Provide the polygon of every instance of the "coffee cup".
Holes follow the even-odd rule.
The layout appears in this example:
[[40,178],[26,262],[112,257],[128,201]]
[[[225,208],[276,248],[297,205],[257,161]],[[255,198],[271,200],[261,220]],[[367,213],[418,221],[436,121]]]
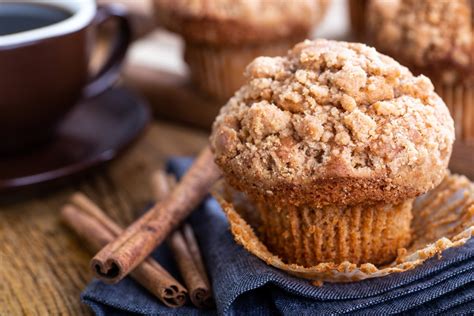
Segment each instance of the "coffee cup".
[[[43,0],[11,1],[0,0],[0,138],[0,153],[3,155],[31,149],[53,137],[55,128],[80,99],[95,97],[113,85],[119,74],[119,70],[131,38],[131,30],[125,11],[119,6],[110,5],[97,7],[95,0]],[[93,75],[90,64],[97,28],[105,22],[113,19],[117,20],[108,55]]]

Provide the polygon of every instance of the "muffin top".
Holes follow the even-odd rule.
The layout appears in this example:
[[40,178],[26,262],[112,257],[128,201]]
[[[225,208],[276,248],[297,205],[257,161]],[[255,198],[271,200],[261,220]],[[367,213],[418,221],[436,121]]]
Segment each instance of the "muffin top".
[[[375,46],[380,50],[398,59],[404,64],[422,68],[421,72],[429,74],[432,69],[446,82],[454,81],[459,77],[465,78],[474,74],[474,36],[473,25],[474,21],[473,0],[372,0],[368,9],[368,33]],[[435,65],[437,69],[433,69]]]
[[297,204],[309,203],[317,206],[336,205],[368,204],[381,202],[394,203],[419,195],[439,184],[445,174],[454,138],[453,121],[445,104],[433,90],[432,82],[424,76],[413,76],[408,69],[392,59],[363,44],[318,40],[299,43],[284,57],[258,57],[246,69],[247,82],[221,110],[214,123],[210,140],[216,161],[231,185],[256,197],[275,198],[275,201],[290,201]]
[[223,44],[241,44],[242,42],[259,43],[281,39],[291,36],[299,36],[306,37],[311,28],[320,20],[327,6],[329,0],[300,0],[296,1],[276,0],[154,0],[157,18],[160,23],[171,30],[181,34],[189,41],[206,43]]

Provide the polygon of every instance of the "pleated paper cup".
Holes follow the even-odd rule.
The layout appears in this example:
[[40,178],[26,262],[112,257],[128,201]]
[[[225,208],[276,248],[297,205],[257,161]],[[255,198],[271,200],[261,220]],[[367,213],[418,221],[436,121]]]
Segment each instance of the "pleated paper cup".
[[440,82],[434,82],[436,92],[437,92],[447,105],[455,122],[456,139],[462,142],[467,142],[474,143],[474,80],[452,84]]
[[[412,210],[413,218],[411,226],[411,241],[408,246],[397,249],[398,257],[391,262],[384,264],[378,264],[370,262],[360,264],[350,261],[330,260],[309,266],[305,264],[289,263],[273,250],[271,245],[267,244],[265,229],[262,229],[263,222],[256,209],[254,204],[241,193],[233,190],[223,182],[217,184],[213,193],[221,205],[229,220],[231,231],[237,243],[241,244],[245,249],[268,264],[296,276],[312,280],[318,285],[322,282],[350,282],[377,277],[381,277],[394,273],[400,273],[414,268],[421,265],[429,259],[433,257],[441,258],[443,251],[449,248],[463,246],[474,234],[474,185],[466,177],[457,175],[449,175],[438,187],[414,201]],[[387,240],[377,242],[386,243],[390,242],[388,235],[382,232],[376,237]],[[366,247],[365,243],[360,247]]]
[[247,65],[257,57],[262,56],[277,56],[286,54],[288,49],[303,38],[298,37],[293,39],[259,45],[225,46],[198,44],[187,42],[185,49],[185,60],[189,67],[192,81],[197,88],[212,98],[225,102],[241,87],[244,82],[244,72]]
[[319,208],[291,206],[287,204],[278,205],[262,202],[256,203],[256,211],[260,214],[261,220],[260,230],[262,239],[269,249],[286,262],[308,267],[324,262],[333,262],[338,263],[349,261],[358,264],[370,262],[376,264],[388,263],[397,257],[397,250],[406,246],[410,243],[411,233],[410,228],[412,217],[411,209],[413,200],[408,200],[398,205],[385,205],[342,207],[329,207]]

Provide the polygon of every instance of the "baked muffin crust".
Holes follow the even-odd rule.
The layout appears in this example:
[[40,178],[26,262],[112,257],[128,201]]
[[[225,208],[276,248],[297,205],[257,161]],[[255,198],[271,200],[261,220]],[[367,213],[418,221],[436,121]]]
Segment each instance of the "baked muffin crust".
[[398,203],[425,192],[439,184],[445,174],[454,138],[453,121],[444,103],[434,91],[430,80],[423,76],[413,76],[410,71],[392,59],[363,44],[318,40],[299,43],[284,57],[258,57],[247,68],[248,81],[222,109],[214,124],[210,141],[216,160],[230,184],[254,197],[263,196],[266,200],[274,198],[275,202],[315,206],[384,203]]
[[[473,27],[474,21],[473,8],[474,0],[372,0],[369,6],[368,23],[369,35],[378,49],[396,58],[413,69],[428,75],[432,76],[431,71],[436,74],[440,74],[440,67],[443,71],[441,75],[445,81],[453,81],[459,79],[456,77],[465,77],[474,75],[474,36]],[[416,67],[422,67],[419,71]]]
[[200,43],[229,44],[239,45],[243,42],[260,44],[267,41],[272,41],[296,35],[306,36],[307,32],[321,19],[326,9],[329,0],[301,0],[295,1],[275,0],[180,0],[155,0],[156,14],[160,23],[172,30],[183,35],[187,40]]

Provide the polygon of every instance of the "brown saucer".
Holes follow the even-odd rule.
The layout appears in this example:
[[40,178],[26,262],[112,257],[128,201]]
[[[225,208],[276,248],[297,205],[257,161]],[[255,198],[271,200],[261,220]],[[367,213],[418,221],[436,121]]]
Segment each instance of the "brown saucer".
[[148,105],[141,99],[129,91],[120,87],[115,87],[95,98],[80,102],[60,125],[54,138],[47,144],[35,149],[31,152],[7,157],[0,157],[0,194],[3,195],[26,189],[35,189],[41,184],[49,184],[63,178],[75,175],[114,159],[118,155],[132,143],[148,124],[150,117]]

